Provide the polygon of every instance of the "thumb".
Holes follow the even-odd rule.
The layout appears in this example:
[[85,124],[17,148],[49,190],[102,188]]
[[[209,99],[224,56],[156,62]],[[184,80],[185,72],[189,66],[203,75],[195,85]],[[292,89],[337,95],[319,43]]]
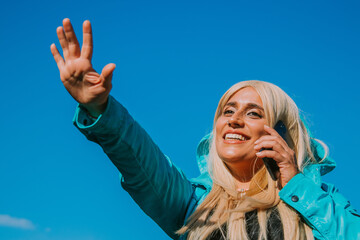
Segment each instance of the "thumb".
[[113,71],[115,70],[116,66],[114,63],[109,63],[111,64],[108,64],[102,69],[101,76],[105,81],[106,82],[110,81],[111,82]]

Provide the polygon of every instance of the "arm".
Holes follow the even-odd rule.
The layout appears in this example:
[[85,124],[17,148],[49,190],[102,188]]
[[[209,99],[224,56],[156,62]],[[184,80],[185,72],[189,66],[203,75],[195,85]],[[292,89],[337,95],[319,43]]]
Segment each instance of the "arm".
[[[63,58],[54,44],[51,45],[51,50],[60,72],[60,78],[64,86],[73,98],[80,104],[74,119],[75,124],[88,139],[99,144],[122,174],[122,185],[146,213],[160,225],[167,234],[174,238],[178,237],[173,233],[182,226],[185,216],[187,206],[193,192],[193,187],[181,171],[177,169],[152,141],[148,135],[133,119],[124,108],[109,95],[112,86],[111,82],[115,64],[109,64],[105,66],[100,75],[94,70],[91,63],[93,47],[92,32],[90,22],[86,20],[83,25],[83,45],[81,49],[69,19],[63,19],[63,27],[57,27],[57,34],[63,53]],[[87,116],[87,112],[93,117],[95,122]]]
[[123,188],[127,191],[147,215],[149,215],[171,238],[177,238],[174,232],[180,228],[183,224],[185,216],[193,191],[193,187],[182,172],[175,166],[171,162],[160,150],[145,131],[128,113],[126,109],[110,96],[106,110],[95,122],[90,125],[83,124],[89,121],[84,111],[78,108],[74,119],[74,124],[88,139],[97,143],[102,147],[104,151],[118,169],[122,175],[121,179]]
[[330,185],[324,183],[320,186],[314,183],[313,180],[300,173],[299,173],[289,181],[285,187],[281,190],[279,195],[282,200],[300,213],[308,224],[313,228],[314,237],[318,239],[335,239],[339,240],[344,239],[360,239],[360,216],[351,206],[348,200],[343,197],[334,186]]

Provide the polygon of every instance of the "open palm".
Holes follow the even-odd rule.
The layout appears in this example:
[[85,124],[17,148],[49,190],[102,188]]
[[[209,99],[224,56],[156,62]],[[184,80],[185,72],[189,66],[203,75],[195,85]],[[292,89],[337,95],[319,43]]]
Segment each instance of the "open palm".
[[100,74],[95,71],[92,66],[91,61],[93,49],[93,44],[91,26],[90,21],[85,21],[83,24],[83,44],[81,49],[72,26],[69,19],[63,19],[63,27],[57,27],[57,35],[63,51],[63,58],[54,44],[51,45],[51,50],[60,72],[60,77],[63,84],[72,97],[78,102],[82,104],[92,115],[97,116],[103,112],[106,106],[107,100],[112,86],[111,84],[112,74],[115,68],[115,64],[109,64],[105,66]]

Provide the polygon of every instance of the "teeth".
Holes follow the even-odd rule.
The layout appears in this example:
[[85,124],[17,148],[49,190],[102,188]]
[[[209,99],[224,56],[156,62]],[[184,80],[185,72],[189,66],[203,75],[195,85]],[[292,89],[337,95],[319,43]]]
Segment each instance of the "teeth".
[[244,141],[246,140],[244,136],[237,134],[226,134],[225,137],[226,140],[231,139],[235,139],[239,140]]

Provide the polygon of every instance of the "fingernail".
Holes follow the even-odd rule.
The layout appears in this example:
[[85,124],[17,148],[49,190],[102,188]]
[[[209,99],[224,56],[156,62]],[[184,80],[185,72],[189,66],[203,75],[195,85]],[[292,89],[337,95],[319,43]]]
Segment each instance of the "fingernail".
[[260,141],[258,140],[257,140],[253,143],[256,144]]
[[264,127],[269,128],[269,126],[268,125],[264,125]]
[[256,155],[259,156],[263,153],[261,152],[257,152]]

